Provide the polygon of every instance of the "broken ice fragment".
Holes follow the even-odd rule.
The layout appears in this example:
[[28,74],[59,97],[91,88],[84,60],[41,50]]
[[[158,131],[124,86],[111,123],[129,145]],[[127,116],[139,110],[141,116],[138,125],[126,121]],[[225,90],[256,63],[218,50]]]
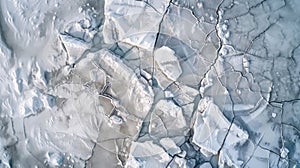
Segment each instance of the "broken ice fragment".
[[174,81],[176,81],[181,74],[182,72],[182,70],[178,61],[177,57],[175,56],[175,52],[171,49],[165,46],[155,50],[154,55],[155,62],[156,62],[159,68],[167,77],[168,78]]
[[89,49],[91,46],[92,45],[80,39],[77,39],[68,35],[61,34],[60,37],[62,44],[65,48],[68,56],[68,63],[71,64],[75,63],[82,55],[83,54],[85,50]]
[[177,106],[171,101],[164,100],[160,100],[155,106],[151,116],[149,132],[151,136],[158,137],[172,136],[176,136],[183,135],[185,131],[187,128],[186,122],[181,108]]
[[175,143],[172,139],[168,138],[162,138],[160,141],[160,143],[162,146],[166,151],[168,153],[173,156],[176,154],[180,153],[181,151],[180,149]]
[[110,167],[118,167],[119,164],[120,166],[120,162],[117,157],[118,152],[117,151],[116,145],[116,141],[112,139],[113,140],[109,140],[102,142],[97,142],[97,144],[93,150],[93,156],[86,162],[88,166],[86,167],[95,167],[93,166],[105,167],[109,168]]
[[280,152],[280,156],[283,158],[286,158],[288,156],[289,150],[287,148],[283,147],[280,149],[281,154]]
[[145,117],[152,106],[154,94],[151,87],[146,83],[139,79],[132,69],[131,69],[122,62],[122,60],[113,54],[106,50],[102,50],[94,54],[93,62],[106,72],[110,76],[109,81],[111,85],[110,86],[112,90],[115,95],[119,100],[121,105],[125,107],[127,111],[141,118]]
[[[231,124],[224,116],[218,107],[210,100],[200,100],[199,105],[199,110],[196,114],[196,118],[193,129],[194,129],[193,142],[204,150],[216,155],[222,146],[223,142],[226,141],[224,146],[231,146],[248,138],[248,134],[239,128],[234,124],[230,127]],[[204,106],[201,105],[204,103]],[[228,131],[228,136],[227,134]]]
[[119,124],[117,125],[122,124],[123,120],[122,122],[122,118],[116,115],[113,115],[110,117],[111,121],[115,124]]
[[204,168],[212,168],[211,164],[207,162],[206,162],[200,165],[202,166],[199,167]]
[[133,142],[131,146],[129,157],[125,166],[126,168],[147,167],[166,167],[169,162],[171,158],[161,147],[155,144],[151,141],[147,141],[142,143],[138,142]]
[[163,17],[163,14],[167,8],[169,1],[165,0],[148,1],[153,5],[149,5],[143,1],[127,0],[129,1],[117,0],[112,1],[110,0],[105,2],[105,12],[104,10],[105,18],[103,35],[105,43],[113,43],[117,41],[120,41],[152,51],[154,47],[155,42],[157,33],[159,29],[159,24]]
[[185,168],[194,167],[195,165],[195,160],[194,162],[190,160],[188,161],[183,158],[177,156],[176,155],[168,166],[167,168]]

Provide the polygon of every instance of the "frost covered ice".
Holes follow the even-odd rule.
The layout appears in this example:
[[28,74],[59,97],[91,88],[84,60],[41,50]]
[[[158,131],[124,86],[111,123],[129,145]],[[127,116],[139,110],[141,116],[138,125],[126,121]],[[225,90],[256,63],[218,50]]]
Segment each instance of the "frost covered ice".
[[1,0],[0,5],[0,168],[54,167],[97,168],[119,167],[136,168],[142,167],[147,168],[158,167],[175,168],[255,167],[300,167],[300,82],[300,1],[296,0],[137,0],[13,0]]

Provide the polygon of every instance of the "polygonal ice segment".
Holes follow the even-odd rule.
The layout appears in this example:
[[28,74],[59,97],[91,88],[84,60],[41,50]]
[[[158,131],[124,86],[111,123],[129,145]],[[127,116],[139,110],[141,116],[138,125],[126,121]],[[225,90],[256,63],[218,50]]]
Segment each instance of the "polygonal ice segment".
[[126,163],[125,167],[128,168],[134,168],[143,167],[147,168],[154,167],[166,167],[172,158],[164,151],[165,150],[151,141],[147,141],[142,143],[138,142],[133,142],[131,146],[129,157]]
[[90,139],[96,141],[98,136],[98,132],[100,125],[102,121],[102,115],[99,111],[97,107],[99,104],[96,94],[92,95],[85,92],[81,92],[76,94],[79,96],[71,98],[66,101],[61,109],[56,112],[56,116],[53,117],[53,121],[52,125],[54,129],[60,130],[61,133],[72,134],[76,135],[83,138]]
[[[72,70],[74,75],[73,80],[74,83],[80,83],[83,85],[89,86],[92,90],[96,90],[100,93],[106,84],[106,76],[105,72],[94,64],[92,60],[93,60],[93,57],[87,57],[82,59],[76,64],[76,65],[74,69]],[[77,80],[76,78],[77,76]]]
[[162,138],[160,141],[160,143],[162,146],[166,151],[168,153],[173,156],[176,154],[180,153],[181,150],[180,149],[172,139],[168,138]]
[[196,165],[192,163],[191,165],[183,158],[176,156],[175,156],[167,168],[186,168],[193,167]]
[[118,158],[118,152],[116,147],[116,143],[115,139],[111,139],[103,142],[97,142],[97,144],[93,150],[93,156],[89,159],[87,163],[87,167],[106,167],[104,168],[116,167],[120,164],[120,160]]
[[163,72],[164,71],[162,71],[157,68],[156,68],[154,72],[154,76],[156,80],[158,85],[161,89],[165,89],[173,83],[174,81],[168,78]]
[[185,118],[187,123],[189,123],[192,117],[194,109],[194,106],[198,104],[197,99],[198,99],[200,95],[198,90],[176,82],[169,86],[168,88],[173,95],[173,99],[183,110],[183,114]]
[[270,151],[260,148],[262,147],[257,147],[253,154],[252,155],[246,166],[247,167],[269,167],[270,160],[269,160],[270,155]]
[[[201,27],[199,23],[193,14],[190,10],[186,8],[182,8],[173,4],[170,5],[170,10],[166,13],[165,17],[161,25],[161,33],[181,40],[181,41],[189,46],[198,47],[194,50],[198,50],[202,49],[205,44],[206,40],[206,35]],[[199,45],[194,45],[193,43],[197,43]]]
[[167,7],[169,2],[165,0],[157,0],[147,1],[150,5],[145,2],[141,1],[130,0],[126,1],[120,0],[105,0],[105,18],[103,35],[105,43],[113,43],[117,41],[121,41],[136,46],[146,49],[151,50],[153,49],[156,40],[156,36],[159,29],[159,25],[165,11]]
[[164,100],[160,100],[156,105],[152,113],[151,118],[149,132],[151,136],[156,137],[172,136],[179,135],[183,135],[187,125],[181,108],[176,105],[171,101]]
[[125,107],[127,111],[141,118],[145,117],[152,106],[154,94],[151,87],[146,83],[139,79],[133,71],[133,70],[124,64],[121,59],[106,50],[102,50],[95,54],[93,62],[101,68],[110,76],[109,81],[111,85],[110,86],[113,92],[120,102],[121,105]]
[[[213,154],[217,154],[221,147],[224,141],[226,140],[224,147],[236,145],[236,143],[248,138],[248,134],[243,131],[233,124],[230,128],[230,123],[224,116],[218,107],[210,100],[206,100],[202,99],[199,103],[198,108],[199,110],[196,115],[196,118],[193,129],[194,129],[193,142],[204,150]],[[229,132],[227,136],[228,130]]]
[[98,139],[99,142],[103,142],[109,140],[116,139],[129,138],[136,139],[140,130],[142,124],[142,120],[131,114],[125,111],[121,112],[116,108],[113,115],[109,116],[102,116],[104,117],[104,121],[98,131],[100,132]]
[[206,162],[200,165],[202,166],[199,167],[204,168],[212,168],[211,164],[207,162]]
[[85,50],[89,49],[91,46],[91,44],[85,42],[85,41],[78,39],[75,38],[71,36],[62,34],[61,33],[60,38],[61,40],[64,47],[65,47],[68,57],[68,63],[71,64],[75,63],[82,55],[83,54]]
[[169,87],[171,91],[173,94],[174,99],[180,106],[184,106],[185,105],[193,102],[195,98],[199,93],[199,91],[195,89],[188,86],[184,85],[180,83],[174,83]]
[[159,68],[167,77],[168,78],[174,81],[176,81],[181,74],[182,72],[182,70],[178,61],[177,57],[175,56],[175,52],[171,49],[165,46],[162,47],[156,50],[155,51],[154,53],[155,61]]
[[[167,46],[173,50],[180,59],[180,62],[183,73],[178,79],[180,82],[190,86],[192,85],[195,86],[198,84],[200,79],[214,62],[217,56],[218,43],[213,42],[216,37],[216,33],[213,32],[213,27],[209,28],[212,33],[206,34],[206,30],[202,26],[206,27],[207,26],[205,22],[201,22],[201,20],[196,18],[193,12],[187,8],[171,3],[171,4],[161,24],[160,34],[159,34],[156,47],[158,48],[163,46]],[[190,5],[190,3],[186,3]]]
[[222,114],[219,110],[218,112],[218,107],[213,104],[210,102],[207,108],[202,115],[199,111],[196,116],[196,120],[193,129],[194,129],[193,142],[200,147],[209,152],[216,155],[221,146],[223,141],[224,140],[229,127],[229,122],[224,118],[223,118]]

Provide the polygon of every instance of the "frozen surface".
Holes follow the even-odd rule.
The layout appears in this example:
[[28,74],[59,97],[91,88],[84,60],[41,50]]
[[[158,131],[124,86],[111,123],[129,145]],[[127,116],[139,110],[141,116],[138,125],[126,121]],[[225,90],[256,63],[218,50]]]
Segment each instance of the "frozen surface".
[[139,168],[165,168],[270,167],[287,168],[300,166],[300,0],[294,0],[50,0],[1,0],[0,6],[0,168],[41,168],[45,167],[104,168],[116,167]]

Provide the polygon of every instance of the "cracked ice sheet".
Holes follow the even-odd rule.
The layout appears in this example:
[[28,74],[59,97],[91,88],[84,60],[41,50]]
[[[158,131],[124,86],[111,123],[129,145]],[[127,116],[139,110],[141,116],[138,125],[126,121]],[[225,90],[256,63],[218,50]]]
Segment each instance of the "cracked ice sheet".
[[113,0],[97,1],[93,0],[57,1],[18,0],[12,1],[5,0],[0,3],[1,10],[0,23],[1,38],[0,43],[0,167],[173,167],[298,167],[300,158],[299,131],[300,127],[297,119],[299,108],[299,65],[300,43],[299,2],[295,0],[245,0],[212,0],[208,1],[162,0]]
[[[242,145],[249,137],[248,133],[237,127],[234,123],[230,123],[223,115],[219,108],[210,100],[202,99],[199,103],[198,108],[199,108],[196,114],[196,119],[194,125],[194,129],[193,142],[200,147],[202,152],[208,155],[212,154],[215,155],[220,152],[220,157],[223,159],[219,161],[221,166],[223,166],[224,162],[230,163],[232,158],[230,157],[236,158],[236,156],[229,156],[235,152],[231,151],[234,146],[238,145]],[[235,166],[240,166],[239,164]]]
[[154,48],[156,35],[159,30],[160,24],[166,10],[169,2],[166,0],[137,1],[133,0],[126,1],[118,0],[107,0],[105,4],[105,11],[104,34],[104,38],[105,42],[110,43],[114,43],[118,41],[124,42],[136,46],[146,49],[151,50]]

